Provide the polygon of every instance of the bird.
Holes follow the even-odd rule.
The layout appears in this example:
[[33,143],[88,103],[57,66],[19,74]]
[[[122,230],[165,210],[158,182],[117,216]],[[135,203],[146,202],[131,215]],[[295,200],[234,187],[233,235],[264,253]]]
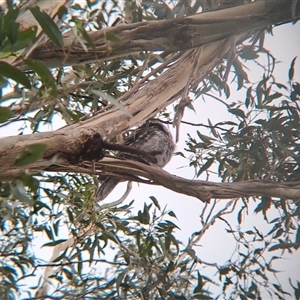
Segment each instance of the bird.
[[[170,161],[175,150],[175,144],[171,133],[165,125],[160,122],[156,121],[152,121],[146,123],[137,129],[125,139],[123,145],[138,149],[145,151],[149,153],[154,153],[155,163],[158,167],[163,167]],[[116,186],[116,185],[125,180],[119,179],[121,178],[106,177],[102,182],[96,194],[96,200],[101,201],[105,199],[112,191]],[[140,156],[136,154],[131,154],[120,152],[117,155],[117,156],[138,161],[146,162],[150,162],[149,159]]]

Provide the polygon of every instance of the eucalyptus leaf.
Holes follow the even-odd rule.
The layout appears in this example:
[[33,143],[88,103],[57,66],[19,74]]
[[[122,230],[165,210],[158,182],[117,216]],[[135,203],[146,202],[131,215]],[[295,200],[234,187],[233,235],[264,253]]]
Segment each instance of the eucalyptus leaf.
[[0,123],[4,123],[5,122],[10,118],[13,116],[13,115],[10,109],[6,107],[0,107]]
[[26,75],[21,71],[7,63],[3,61],[0,61],[0,74],[8,78],[12,79],[18,83],[22,84],[23,85],[27,88],[29,89],[31,88],[31,84],[30,81]]
[[31,59],[26,59],[25,62],[29,68],[36,72],[40,77],[42,82],[48,87],[52,89],[51,93],[53,96],[57,96],[57,89],[56,82],[51,72],[46,65],[39,61]]
[[45,151],[47,147],[45,144],[40,144],[36,143],[38,144],[34,144],[27,147],[22,151],[16,159],[14,163],[15,166],[24,166],[33,163],[41,158],[42,158],[43,154]]
[[55,23],[49,15],[42,11],[40,9],[38,6],[33,6],[35,7],[30,8],[30,10],[33,15],[42,28],[45,33],[55,45],[61,48],[65,47],[64,46],[64,41],[61,33],[59,29]]

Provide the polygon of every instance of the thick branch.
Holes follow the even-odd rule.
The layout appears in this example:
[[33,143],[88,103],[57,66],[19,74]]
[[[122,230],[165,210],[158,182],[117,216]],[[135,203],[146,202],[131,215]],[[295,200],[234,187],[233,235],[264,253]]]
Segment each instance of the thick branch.
[[[37,133],[33,135],[27,135],[2,138],[0,145],[0,163],[2,171],[0,177],[2,180],[11,178],[12,172],[7,172],[14,169],[14,164],[16,157],[18,157],[22,150],[31,145],[38,143],[45,144],[47,148],[42,160],[30,165],[26,165],[24,169],[34,169],[37,165],[41,171],[43,165],[45,170],[53,163],[59,163],[58,158],[64,157],[68,160],[62,162],[74,163],[77,159],[73,159],[81,156],[82,146],[85,142],[87,137],[97,133],[102,137],[108,139],[131,128],[132,126],[143,123],[150,117],[154,115],[169,104],[175,101],[186,87],[200,81],[205,78],[210,71],[228,51],[230,44],[227,40],[219,42],[213,43],[201,49],[190,50],[182,54],[181,58],[165,72],[160,76],[151,81],[137,85],[123,96],[126,100],[122,105],[134,116],[130,119],[122,111],[117,108],[113,108],[83,122],[64,127],[54,132],[41,133]],[[50,159],[55,157],[56,160]]]
[[[75,164],[83,160],[97,160],[103,158],[104,155],[101,135],[92,129],[81,129],[77,131],[60,131],[40,133],[29,135],[22,135],[10,137],[6,137],[0,139],[0,161],[1,169],[0,180],[9,180],[19,176],[23,169],[29,171],[37,168],[44,171],[52,165],[56,163]],[[32,151],[30,147],[37,144],[41,144],[46,146],[46,150],[43,152],[42,158],[33,163],[24,166],[16,167],[16,162],[26,155],[28,157],[36,155]]]
[[[300,199],[300,182],[276,182],[261,180],[254,180],[229,183],[220,183],[197,180],[190,180],[178,176],[172,175],[155,165],[149,165],[139,162],[130,160],[126,160],[118,158],[104,158],[103,160],[95,164],[96,174],[101,175],[117,176],[127,180],[159,185],[163,186],[178,193],[184,194],[193,197],[197,198],[204,202],[209,202],[212,198],[221,199],[229,199],[256,196],[262,196],[289,199]],[[47,171],[76,172],[81,173],[94,174],[93,168],[91,163],[85,162],[77,166],[63,165],[52,165]],[[12,173],[18,170],[11,170]],[[40,171],[37,166],[36,171]]]
[[252,3],[231,8],[198,14],[183,18],[178,18],[170,20],[143,22],[131,24],[122,24],[115,27],[105,28],[96,32],[90,32],[90,37],[94,44],[94,48],[87,44],[88,52],[83,49],[80,42],[75,38],[72,31],[68,32],[65,36],[65,47],[64,51],[50,42],[45,43],[41,46],[37,47],[30,57],[36,59],[41,60],[50,67],[59,67],[62,65],[72,65],[93,62],[97,60],[107,60],[119,57],[123,57],[141,51],[167,51],[172,52],[185,50],[195,48],[213,42],[218,41],[243,32],[251,32],[262,29],[272,24],[287,22],[296,20],[300,15],[299,1],[295,1],[289,0],[265,0]]
[[264,196],[288,199],[300,199],[300,183],[282,183],[260,180],[254,180],[229,183],[219,183],[196,180],[189,180],[178,176],[172,175],[160,168],[154,165],[150,166],[142,163],[129,160],[117,160],[113,159],[105,160],[98,163],[96,167],[100,169],[104,172],[112,172],[121,175],[126,178],[126,174],[132,181],[132,176],[140,176],[148,179],[155,184],[158,184],[176,192],[197,198],[204,202],[208,202],[211,198],[224,199],[228,199],[255,196]]

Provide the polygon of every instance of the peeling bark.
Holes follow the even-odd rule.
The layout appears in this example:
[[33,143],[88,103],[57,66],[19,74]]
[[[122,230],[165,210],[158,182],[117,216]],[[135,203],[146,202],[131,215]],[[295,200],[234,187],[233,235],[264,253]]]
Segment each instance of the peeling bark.
[[[225,40],[220,42],[213,43],[203,48],[192,50],[185,52],[179,60],[160,76],[153,80],[136,86],[136,87],[122,96],[124,100],[123,105],[133,116],[131,119],[118,108],[112,108],[97,115],[85,121],[64,127],[54,132],[38,133],[30,135],[17,136],[2,138],[0,145],[0,164],[3,171],[1,175],[2,181],[7,173],[7,178],[11,178],[11,172],[7,172],[14,169],[14,163],[21,151],[30,145],[38,143],[47,145],[47,149],[42,160],[30,165],[24,167],[28,170],[33,169],[37,166],[47,169],[53,162],[74,163],[75,160],[67,158],[73,158],[78,156],[82,150],[82,140],[88,135],[97,133],[106,140],[123,132],[135,125],[144,123],[150,117],[154,115],[168,105],[178,99],[187,85],[192,85],[204,79],[210,71],[226,53],[229,49],[230,43]],[[51,162],[50,158],[55,158],[55,161]]]
[[[105,158],[93,165],[88,162],[83,162],[76,166],[71,166],[61,161],[57,161],[49,167],[47,171],[54,172],[67,172],[84,173],[93,175],[114,176],[127,180],[150,184],[160,185],[175,192],[197,198],[203,202],[208,202],[212,199],[237,199],[243,197],[249,197],[262,196],[296,200],[300,199],[300,182],[276,182],[265,180],[252,180],[229,183],[225,182],[221,183],[197,180],[189,180],[169,173],[153,164],[149,165],[136,161],[117,158]],[[15,168],[7,172],[12,175],[22,173],[22,169]],[[37,163],[32,170],[35,172],[44,171],[44,169],[39,167]],[[2,176],[0,173],[0,180]]]
[[[96,169],[104,172],[112,172],[121,175],[125,180],[127,175],[128,180],[133,180],[135,175],[135,181],[141,181],[139,177],[141,177],[149,179],[151,183],[164,186],[165,187],[176,192],[197,198],[204,202],[208,202],[211,198],[222,199],[227,199],[256,196],[264,196],[288,199],[300,199],[300,182],[285,182],[287,183],[259,180],[253,180],[228,183],[220,183],[197,180],[191,180],[170,174],[164,170],[154,165],[150,166],[142,163],[129,160],[118,160],[114,159],[105,159],[95,165]],[[87,168],[86,171],[92,170],[91,168]]]
[[[142,51],[166,51],[170,52],[181,51],[195,48],[239,34],[259,30],[274,24],[294,21],[300,17],[300,6],[299,1],[285,0],[264,0],[235,7],[169,20],[143,22],[131,24],[123,24],[89,33],[90,37],[94,44],[94,48],[86,44],[88,52],[84,50],[79,42],[71,31],[64,35],[65,48],[61,49],[56,46],[50,41],[39,46],[31,53],[29,57],[34,59],[41,60],[49,67],[59,67],[63,65],[68,65],[85,64],[91,62],[108,60],[125,56]],[[24,68],[26,67],[20,61],[17,66]]]

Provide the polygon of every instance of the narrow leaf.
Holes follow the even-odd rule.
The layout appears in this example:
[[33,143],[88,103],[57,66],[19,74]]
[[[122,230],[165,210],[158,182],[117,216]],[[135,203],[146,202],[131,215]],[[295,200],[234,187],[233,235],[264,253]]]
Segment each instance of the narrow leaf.
[[270,247],[270,248],[267,250],[271,252],[272,251],[278,250],[281,249],[288,249],[294,247],[295,247],[298,245],[294,243],[282,243],[284,242],[280,243]]
[[232,108],[234,109],[228,109],[229,112],[244,119],[246,118],[245,112],[243,110],[236,108]]
[[205,171],[213,164],[214,160],[214,158],[209,158],[206,162],[200,169],[197,174],[197,177],[201,176],[199,175],[201,174]]
[[200,275],[199,271],[197,271],[198,275],[197,285],[194,290],[193,292],[196,293],[201,293],[203,288],[203,282],[201,274]]
[[41,247],[47,247],[45,246],[49,247],[53,247],[66,241],[66,239],[59,239],[61,240],[54,241],[47,243],[46,243]]
[[12,114],[9,108],[5,107],[0,107],[0,123],[2,123],[6,121],[13,116],[12,115]]
[[15,166],[24,166],[34,162],[41,158],[43,154],[47,147],[46,145],[42,144],[35,144],[29,146],[22,151],[16,159],[14,163]]
[[113,33],[107,33],[106,35],[106,39],[111,42],[115,43],[120,42],[120,39]]
[[12,45],[11,43],[8,39],[4,41],[5,42],[1,45],[0,52],[15,52],[24,48],[31,44],[34,39],[35,39],[37,31],[37,26],[33,26],[23,31],[19,31],[17,35],[16,41]]
[[91,90],[94,94],[101,97],[105,99],[114,105],[118,108],[126,115],[130,118],[134,117],[133,116],[121,103],[117,101],[117,99],[110,95],[104,92],[97,90]]
[[31,84],[27,76],[21,71],[7,63],[3,61],[1,61],[0,64],[0,74],[17,82],[18,83],[22,84],[24,86],[29,89],[31,88]]
[[292,61],[290,67],[288,74],[289,80],[291,81],[294,77],[294,68],[295,62],[297,58],[296,56]]
[[153,196],[148,197],[150,198],[156,207],[160,210],[161,210],[161,208],[158,201],[157,200],[154,196]]
[[48,87],[52,89],[52,93],[51,91],[52,96],[56,96],[57,94],[57,89],[55,80],[52,74],[48,68],[48,67],[43,64],[42,62],[31,59],[26,59],[25,61],[28,66],[40,76],[42,82]]
[[177,219],[177,218],[176,214],[172,211],[170,211],[169,210],[168,215]]
[[64,43],[62,35],[59,29],[55,23],[49,15],[42,11],[41,12],[40,8],[37,6],[30,8],[30,10],[34,17],[40,25],[45,33],[55,45],[62,48],[64,47]]
[[239,226],[242,222],[242,217],[243,215],[242,214],[245,207],[241,207],[243,208],[238,212],[238,220]]

